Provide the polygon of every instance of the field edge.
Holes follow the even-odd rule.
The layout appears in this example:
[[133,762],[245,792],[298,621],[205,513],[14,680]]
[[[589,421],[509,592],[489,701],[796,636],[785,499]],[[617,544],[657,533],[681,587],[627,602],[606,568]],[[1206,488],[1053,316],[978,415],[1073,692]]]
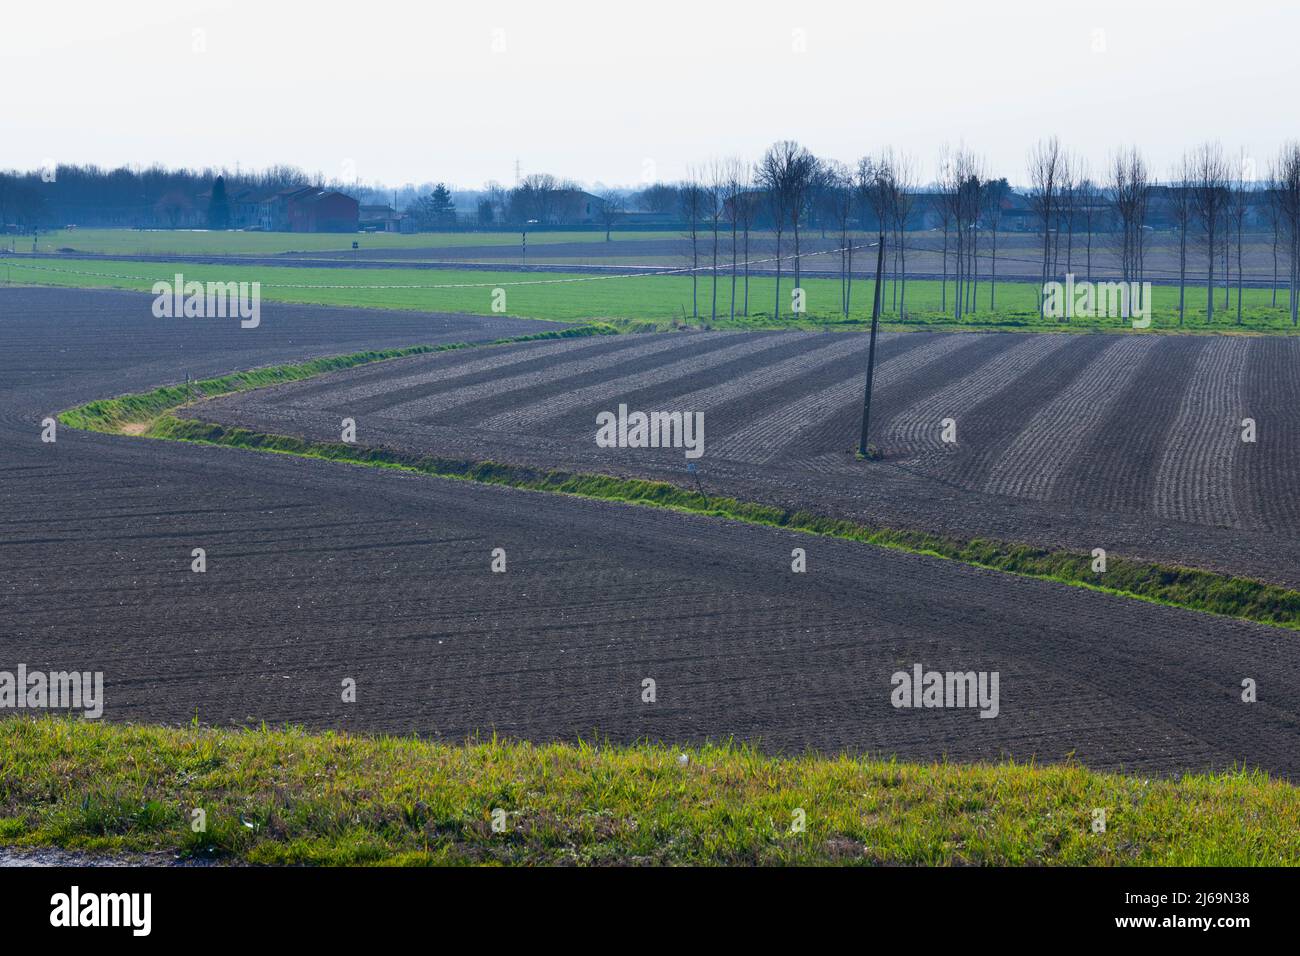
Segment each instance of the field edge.
[[645,742],[622,746],[581,741],[538,743],[493,738],[453,744],[427,739],[285,729],[227,729],[110,723],[49,716],[0,718],[0,844],[18,850],[51,847],[103,854],[170,852],[185,860],[295,865],[562,864],[630,865],[1300,865],[1300,789],[1258,771],[1238,770],[1161,779],[1092,771],[1074,764],[919,764],[844,755],[769,756],[731,741],[686,748]]

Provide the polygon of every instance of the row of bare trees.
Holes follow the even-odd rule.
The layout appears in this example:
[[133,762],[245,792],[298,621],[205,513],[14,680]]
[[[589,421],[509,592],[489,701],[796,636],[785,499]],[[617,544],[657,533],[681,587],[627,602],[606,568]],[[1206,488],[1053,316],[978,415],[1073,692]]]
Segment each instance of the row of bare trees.
[[1300,318],[1300,304],[1297,293],[1300,282],[1300,143],[1292,142],[1283,147],[1270,171],[1271,219],[1273,227],[1274,305],[1276,300],[1277,263],[1279,248],[1285,248],[1289,273],[1290,305],[1291,322],[1294,327]]
[[[1229,310],[1233,262],[1236,266],[1236,324],[1242,324],[1245,233],[1249,194],[1254,185],[1249,161],[1244,155],[1235,162],[1227,158],[1220,143],[1205,143],[1187,152],[1175,168],[1168,187],[1179,237],[1179,323],[1184,323],[1187,264],[1192,250],[1197,247],[1206,261],[1206,321],[1214,321],[1216,263],[1222,265],[1223,310]],[[1297,284],[1300,280],[1300,143],[1287,143],[1274,160],[1263,183],[1264,213],[1271,230],[1273,267],[1272,304],[1276,307],[1280,256],[1287,261],[1291,322],[1297,325]]]
[[1273,274],[1272,303],[1276,307],[1280,259],[1287,263],[1292,323],[1297,324],[1297,284],[1300,280],[1300,199],[1300,144],[1285,145],[1262,183],[1255,181],[1251,162],[1244,156],[1230,160],[1219,143],[1205,143],[1186,152],[1165,184],[1158,183],[1137,147],[1122,148],[1112,155],[1104,184],[1098,187],[1087,176],[1086,167],[1053,137],[1038,143],[1029,153],[1029,199],[1041,238],[1041,277],[1044,283],[1060,273],[1060,250],[1063,235],[1066,243],[1066,272],[1072,271],[1071,250],[1075,228],[1081,217],[1087,233],[1087,275],[1091,279],[1094,220],[1106,215],[1115,227],[1107,231],[1123,279],[1139,290],[1146,275],[1146,258],[1152,230],[1149,221],[1154,191],[1162,184],[1165,206],[1178,237],[1179,323],[1185,322],[1188,269],[1195,253],[1205,257],[1206,321],[1214,322],[1216,280],[1221,283],[1223,311],[1230,308],[1234,264],[1236,284],[1236,323],[1243,321],[1245,229],[1252,191],[1262,197],[1264,212],[1272,233]]
[[[959,321],[978,308],[981,279],[985,279],[989,311],[997,309],[998,237],[1012,191],[1007,179],[989,176],[983,158],[964,148],[941,150],[936,181],[927,194],[920,191],[912,158],[888,148],[851,166],[817,157],[795,141],[776,141],[754,165],[733,158],[695,168],[681,185],[654,184],[636,197],[667,213],[672,202],[688,227],[693,316],[701,316],[700,277],[706,269],[711,277],[708,314],[718,318],[720,268],[730,256],[730,317],[749,314],[752,232],[760,224],[770,232],[774,254],[764,262],[775,275],[773,315],[782,316],[786,261],[790,263],[794,288],[802,291],[802,241],[815,217],[825,238],[829,227],[837,234],[842,314],[848,318],[852,304],[854,251],[869,243],[858,239],[873,222],[888,251],[885,279],[895,314],[907,315],[908,233],[918,203],[925,201],[938,224],[941,247],[942,271],[941,309]],[[1274,306],[1283,264],[1290,289],[1291,322],[1297,323],[1297,284],[1300,280],[1300,144],[1288,144],[1271,165],[1266,182],[1256,184],[1246,161],[1232,162],[1218,143],[1206,143],[1187,152],[1165,183],[1158,182],[1137,146],[1115,150],[1098,182],[1085,161],[1052,137],[1038,142],[1029,152],[1027,206],[1041,239],[1038,261],[1042,286],[1080,266],[1091,281],[1098,243],[1116,259],[1122,279],[1141,295],[1152,231],[1151,216],[1158,188],[1165,221],[1172,224],[1178,237],[1179,323],[1185,320],[1189,265],[1197,254],[1204,258],[1207,320],[1214,322],[1216,281],[1222,286],[1222,310],[1228,310],[1235,266],[1236,322],[1243,321],[1245,226],[1253,192],[1262,192],[1264,212],[1272,232]],[[508,196],[517,216],[545,221],[555,213],[548,205],[576,192],[576,185],[549,177],[528,177]],[[626,206],[619,195],[610,192],[601,211],[607,236]]]
[[[799,144],[788,140],[774,143],[753,167],[739,159],[722,160],[691,171],[687,180],[677,187],[680,212],[690,241],[689,272],[692,278],[692,314],[700,316],[699,276],[707,268],[712,280],[709,317],[717,319],[720,257],[727,254],[728,233],[730,247],[731,317],[748,315],[752,233],[760,218],[770,231],[773,247],[771,258],[762,261],[774,271],[773,315],[784,314],[782,291],[789,259],[794,290],[802,290],[802,243],[814,209],[820,209],[823,237],[829,224],[838,230],[842,313],[847,317],[851,308],[855,225],[863,225],[871,215],[882,233],[893,237],[891,274],[897,311],[906,309],[906,246],[903,240],[917,194],[912,162],[887,150],[876,157],[863,157],[853,169],[835,161],[819,159]],[[712,260],[706,268],[700,264],[706,255]]]

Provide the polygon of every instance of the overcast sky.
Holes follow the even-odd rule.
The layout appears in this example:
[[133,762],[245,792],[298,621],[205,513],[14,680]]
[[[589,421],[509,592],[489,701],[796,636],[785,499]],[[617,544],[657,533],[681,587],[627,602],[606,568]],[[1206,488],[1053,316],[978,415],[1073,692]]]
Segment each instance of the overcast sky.
[[443,180],[465,188],[515,180],[515,167],[617,186],[684,176],[689,165],[735,155],[752,160],[774,139],[795,138],[819,155],[849,161],[890,144],[913,155],[925,178],[942,143],[963,144],[986,157],[990,171],[1023,182],[1026,151],[1037,138],[1055,133],[1099,170],[1116,145],[1137,143],[1161,176],[1186,146],[1211,137],[1258,158],[1261,172],[1282,141],[1300,136],[1300,4],[1293,0],[1073,2],[785,2],[700,0],[639,2],[369,2],[255,3],[238,0],[6,2],[0,39],[5,92],[0,110],[0,167],[37,168],[48,162],[253,167],[285,162],[330,177],[390,184]]

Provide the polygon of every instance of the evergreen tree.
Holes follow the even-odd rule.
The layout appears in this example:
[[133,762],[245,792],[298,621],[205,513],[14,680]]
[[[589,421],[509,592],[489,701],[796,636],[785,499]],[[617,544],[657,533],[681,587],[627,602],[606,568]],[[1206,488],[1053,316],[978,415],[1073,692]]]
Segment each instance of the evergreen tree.
[[431,206],[435,223],[440,227],[447,227],[454,226],[456,217],[454,205],[450,192],[445,184],[439,183],[435,187],[431,195]]
[[454,204],[449,190],[444,184],[438,183],[430,194],[418,197],[408,209],[408,214],[414,218],[419,229],[429,230],[453,228],[456,224],[456,216]]
[[219,230],[227,230],[230,226],[230,208],[223,176],[217,176],[212,189],[208,212],[208,224],[210,229]]

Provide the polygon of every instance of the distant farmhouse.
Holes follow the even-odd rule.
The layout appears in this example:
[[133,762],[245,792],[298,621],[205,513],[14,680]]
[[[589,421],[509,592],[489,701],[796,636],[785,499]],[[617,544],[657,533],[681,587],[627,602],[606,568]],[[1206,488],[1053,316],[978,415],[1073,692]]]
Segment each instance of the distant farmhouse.
[[[298,186],[268,192],[247,187],[234,189],[228,196],[229,227],[233,229],[300,232],[356,232],[360,227],[360,207],[357,200],[340,192],[311,186]],[[172,225],[190,228],[200,228],[206,224],[206,212],[212,193],[206,192],[199,195],[192,209]]]
[[555,218],[557,222],[568,224],[589,225],[598,223],[601,217],[604,202],[602,198],[578,189],[566,189],[558,192],[555,205]]
[[340,192],[308,186],[281,190],[260,201],[259,224],[263,230],[298,232],[358,232],[360,207],[357,200]]

